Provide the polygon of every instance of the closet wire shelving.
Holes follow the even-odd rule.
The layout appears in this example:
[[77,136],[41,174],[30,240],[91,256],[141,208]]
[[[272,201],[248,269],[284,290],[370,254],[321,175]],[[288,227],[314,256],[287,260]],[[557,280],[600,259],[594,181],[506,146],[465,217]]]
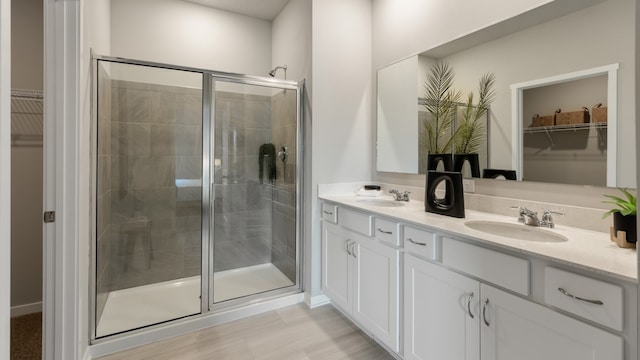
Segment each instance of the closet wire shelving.
[[[595,129],[598,130],[607,130],[607,122],[600,122],[596,123],[590,122],[589,123],[571,124],[567,124],[547,126],[540,126],[524,128],[523,131],[524,134],[528,134],[545,133],[549,142],[551,146],[555,145],[553,140],[551,134],[557,132],[574,131]],[[598,136],[600,139],[600,132]],[[599,140],[603,141],[604,139]]]
[[11,94],[11,140],[12,146],[23,147],[33,147],[42,146],[43,136],[43,92],[39,90],[16,89],[12,89]]

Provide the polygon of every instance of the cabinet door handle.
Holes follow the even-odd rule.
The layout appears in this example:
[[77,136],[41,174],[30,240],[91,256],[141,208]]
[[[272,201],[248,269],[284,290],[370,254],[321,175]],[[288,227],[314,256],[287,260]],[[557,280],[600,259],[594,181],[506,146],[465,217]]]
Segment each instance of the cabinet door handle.
[[471,311],[471,303],[472,299],[474,296],[474,292],[470,292],[468,293],[467,294],[467,306],[468,314],[472,320],[473,318],[474,320],[474,316]]
[[323,213],[329,215],[333,215],[333,212],[328,212],[330,211],[323,210]]
[[348,255],[352,255],[351,252],[351,240],[349,239],[348,238],[345,242],[345,247],[348,254]]
[[486,326],[489,327],[490,325],[491,324],[487,321],[486,312],[489,303],[489,299],[487,298],[486,298],[484,303],[482,315],[483,315],[483,320]]
[[380,228],[377,228],[377,231],[382,233],[385,234],[393,234],[393,232],[391,231],[386,231]]
[[352,244],[352,246],[351,253],[354,258],[357,258],[357,255],[355,247],[357,245],[355,241]]
[[574,295],[570,293],[564,289],[560,287],[559,289],[558,287],[558,291],[564,295],[571,298],[585,302],[596,305],[604,305],[603,301],[598,300],[594,300],[582,298]]
[[427,244],[425,243],[417,242],[415,241],[411,238],[407,238],[408,241],[416,245],[423,246],[427,246]]

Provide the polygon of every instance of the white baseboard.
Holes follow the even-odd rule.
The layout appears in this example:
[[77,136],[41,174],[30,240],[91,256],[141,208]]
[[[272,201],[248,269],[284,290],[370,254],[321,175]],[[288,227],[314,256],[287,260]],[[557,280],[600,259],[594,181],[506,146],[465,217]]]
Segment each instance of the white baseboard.
[[331,303],[331,301],[326,295],[322,294],[314,296],[310,296],[309,293],[305,293],[305,302],[310,309],[311,309],[324,305]]
[[15,317],[39,312],[42,312],[42,302],[37,302],[35,303],[27,304],[12,306],[11,309],[11,317]]

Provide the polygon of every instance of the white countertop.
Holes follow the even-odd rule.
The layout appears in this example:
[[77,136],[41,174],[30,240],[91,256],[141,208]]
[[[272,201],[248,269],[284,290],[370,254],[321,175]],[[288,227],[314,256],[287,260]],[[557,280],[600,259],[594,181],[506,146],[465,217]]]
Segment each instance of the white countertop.
[[[472,229],[463,224],[467,221],[497,221],[518,224],[516,217],[510,217],[471,210],[466,210],[466,217],[462,219],[425,212],[423,202],[413,200],[398,207],[385,207],[359,202],[366,197],[352,195],[320,195],[320,199],[345,205],[372,213],[394,218],[404,223],[417,225],[433,229],[445,236],[461,237],[482,243],[501,247],[509,250],[539,257],[546,258],[574,267],[637,283],[637,255],[635,249],[623,249],[610,240],[608,233],[597,232],[559,225],[552,229],[544,229],[563,235],[569,239],[565,242],[552,243],[518,240],[486,233]],[[391,199],[391,196],[384,196],[380,199]]]

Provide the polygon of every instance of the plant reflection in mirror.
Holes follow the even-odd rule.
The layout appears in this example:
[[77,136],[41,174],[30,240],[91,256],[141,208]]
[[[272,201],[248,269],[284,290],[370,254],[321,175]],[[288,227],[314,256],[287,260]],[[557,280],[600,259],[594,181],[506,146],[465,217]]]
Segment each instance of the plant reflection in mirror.
[[425,148],[429,154],[438,154],[450,152],[452,138],[447,136],[450,132],[454,117],[462,94],[460,91],[453,88],[453,83],[455,74],[452,68],[446,62],[438,62],[430,68],[425,83],[425,108],[430,117],[425,119],[424,129],[419,137],[420,145]]
[[453,136],[454,154],[466,154],[477,153],[485,138],[485,125],[482,120],[486,114],[492,101],[495,99],[495,92],[494,88],[495,82],[495,75],[489,72],[483,75],[479,82],[479,90],[478,103],[474,105],[474,95],[471,91],[468,96],[467,102],[464,106],[462,117],[462,121],[458,124]]

